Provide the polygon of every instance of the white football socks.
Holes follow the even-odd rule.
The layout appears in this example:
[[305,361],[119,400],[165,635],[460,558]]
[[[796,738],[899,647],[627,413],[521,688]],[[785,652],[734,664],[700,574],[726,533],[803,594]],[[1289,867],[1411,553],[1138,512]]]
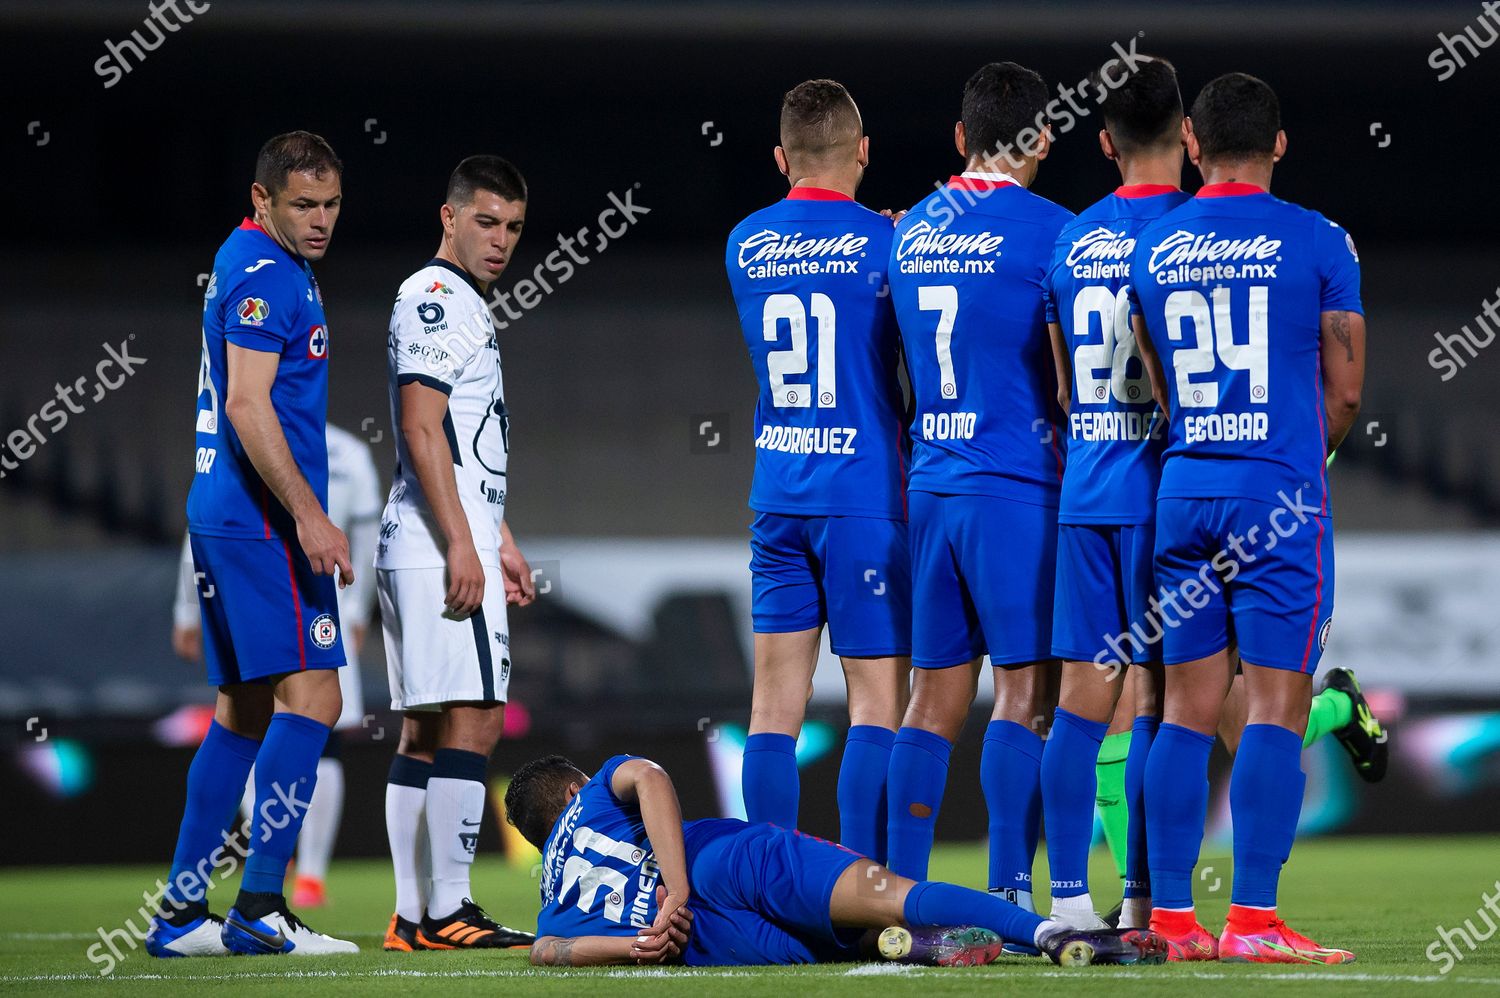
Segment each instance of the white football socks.
[[486,795],[485,784],[474,780],[433,776],[428,782],[426,801],[426,823],[432,861],[431,895],[426,908],[430,916],[440,918],[453,914],[466,898],[471,897],[470,872],[474,859]]
[[420,920],[427,905],[431,872],[425,806],[427,789],[392,783],[386,783],[385,814],[396,885],[396,912],[401,918],[414,922]]
[[345,780],[341,760],[325,756],[318,761],[317,782],[299,834],[296,871],[298,876],[307,876],[322,881],[326,876],[340,823],[344,800]]

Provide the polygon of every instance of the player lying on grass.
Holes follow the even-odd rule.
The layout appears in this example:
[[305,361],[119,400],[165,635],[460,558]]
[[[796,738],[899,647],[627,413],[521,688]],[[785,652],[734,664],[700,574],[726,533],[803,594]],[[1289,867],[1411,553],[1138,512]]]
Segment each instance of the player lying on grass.
[[946,965],[984,964],[998,957],[1003,940],[1034,945],[1060,965],[1158,963],[1165,958],[1165,944],[1149,930],[1071,930],[989,894],[950,884],[906,879],[840,846],[779,826],[727,818],[683,822],[674,786],[663,768],[645,759],[616,755],[591,778],[565,758],[556,755],[529,762],[516,773],[504,798],[508,820],[543,853],[538,938],[530,953],[533,964],[553,966],[680,962],[692,965],[800,964],[858,959],[865,930],[882,930],[881,951],[890,958]]

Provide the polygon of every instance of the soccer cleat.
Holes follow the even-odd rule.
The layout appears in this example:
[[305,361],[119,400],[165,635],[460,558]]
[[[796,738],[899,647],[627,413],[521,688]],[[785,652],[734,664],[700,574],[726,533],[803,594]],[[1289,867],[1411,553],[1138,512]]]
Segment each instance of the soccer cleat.
[[1366,782],[1375,783],[1383,779],[1388,765],[1388,734],[1372,713],[1352,670],[1334,667],[1325,677],[1323,688],[1341,691],[1351,699],[1353,717],[1349,724],[1332,733],[1350,755],[1357,772]]
[[320,879],[311,876],[299,875],[295,877],[295,883],[292,901],[292,907],[299,909],[324,907],[327,903],[324,882]]
[[317,932],[309,928],[295,915],[283,907],[255,920],[242,915],[232,907],[224,920],[221,937],[224,946],[231,954],[244,955],[292,954],[309,956],[354,953],[360,952],[358,946],[352,942],[337,939]]
[[496,924],[474,901],[466,898],[455,913],[441,919],[435,919],[424,913],[415,937],[423,948],[438,950],[492,948],[514,948],[529,947],[537,940],[534,934]]
[[225,956],[230,954],[220,938],[223,919],[216,915],[206,914],[181,927],[164,920],[160,915],[154,916],[145,941],[146,951],[153,957],[165,958],[205,956]]
[[997,959],[1002,951],[1002,941],[994,931],[980,927],[911,927],[893,926],[881,931],[877,944],[881,956],[886,960],[900,963],[947,967],[986,965]]
[[1148,930],[1126,929],[1077,930],[1054,923],[1040,938],[1040,949],[1056,964],[1069,967],[1108,964],[1121,965],[1160,964],[1168,958],[1168,945],[1159,935]]
[[1170,934],[1157,927],[1153,918],[1153,932],[1162,939],[1166,947],[1166,961],[1171,962],[1211,961],[1219,958],[1218,940],[1200,924],[1195,922],[1191,931],[1180,934]]
[[383,950],[394,952],[412,952],[426,949],[417,938],[420,923],[407,920],[393,913],[384,938]]
[[1234,932],[1228,925],[1218,941],[1219,960],[1226,962],[1286,963],[1334,965],[1355,962],[1355,955],[1350,951],[1320,946],[1309,938],[1293,930],[1279,919],[1273,919],[1269,926],[1250,932]]

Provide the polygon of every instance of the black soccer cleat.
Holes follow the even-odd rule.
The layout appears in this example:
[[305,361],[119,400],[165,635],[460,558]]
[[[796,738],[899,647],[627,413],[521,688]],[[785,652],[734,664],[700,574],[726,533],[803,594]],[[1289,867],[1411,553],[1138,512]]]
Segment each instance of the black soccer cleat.
[[1158,964],[1166,962],[1168,951],[1167,944],[1159,935],[1148,930],[1126,929],[1077,930],[1054,924],[1054,928],[1044,934],[1040,940],[1041,951],[1056,964],[1069,967],[1105,964],[1121,965]]
[[990,929],[975,926],[943,927],[913,927],[893,926],[881,931],[876,947],[884,960],[909,964],[935,966],[979,966],[994,962],[1002,953],[1002,939]]
[[1352,669],[1334,668],[1327,673],[1323,686],[1324,690],[1333,689],[1345,693],[1352,701],[1353,715],[1350,723],[1334,732],[1336,738],[1348,753],[1359,776],[1368,783],[1377,783],[1385,777],[1388,763],[1388,733],[1372,713]]
[[383,950],[390,952],[412,952],[427,949],[416,939],[420,923],[402,918],[399,914],[393,913],[383,941]]
[[1111,928],[1118,928],[1123,911],[1123,899],[1118,902],[1107,912],[1101,916],[1102,920]]
[[435,950],[530,947],[536,940],[535,934],[510,928],[496,923],[473,901],[466,898],[454,913],[446,917],[436,919],[425,913],[416,934],[416,941],[425,949]]

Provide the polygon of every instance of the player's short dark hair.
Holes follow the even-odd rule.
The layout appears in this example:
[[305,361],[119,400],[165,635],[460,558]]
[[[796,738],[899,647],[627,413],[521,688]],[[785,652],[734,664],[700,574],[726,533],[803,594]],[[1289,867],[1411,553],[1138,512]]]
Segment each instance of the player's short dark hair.
[[321,136],[307,131],[299,130],[275,136],[263,145],[257,157],[254,180],[273,196],[286,188],[288,175],[295,172],[312,172],[319,180],[330,171],[342,177],[343,165],[328,142]]
[[858,109],[847,89],[839,82],[828,79],[813,79],[799,84],[784,95],[780,116],[780,143],[789,157],[819,159],[857,143],[863,132],[862,121]]
[[1117,149],[1125,154],[1161,145],[1178,144],[1184,108],[1174,66],[1164,58],[1145,57],[1118,87],[1111,88],[1105,81],[1102,74],[1109,64],[1091,73],[1089,79],[1096,92],[1103,95],[1101,109],[1105,124]]
[[1201,158],[1228,160],[1265,156],[1273,153],[1277,135],[1281,128],[1278,98],[1270,86],[1262,80],[1248,74],[1235,72],[1223,75],[1209,82],[1196,97],[1190,112],[1193,132],[1199,142]]
[[554,823],[566,805],[567,788],[572,783],[586,784],[588,776],[564,756],[553,754],[526,763],[512,777],[504,799],[507,820],[536,848],[542,849]]
[[[965,132],[967,154],[971,159],[975,157],[993,158],[1004,147],[1011,151],[1019,145],[1022,133],[1028,129],[1039,130],[1044,122],[1048,93],[1047,86],[1039,74],[1014,62],[991,62],[978,70],[966,82],[963,93],[961,117]],[[1021,148],[1022,155],[1035,150]]]
[[521,172],[510,162],[498,156],[481,154],[470,156],[461,161],[450,176],[445,199],[449,205],[460,206],[469,203],[478,190],[490,191],[504,200],[525,202],[527,198],[527,187]]

